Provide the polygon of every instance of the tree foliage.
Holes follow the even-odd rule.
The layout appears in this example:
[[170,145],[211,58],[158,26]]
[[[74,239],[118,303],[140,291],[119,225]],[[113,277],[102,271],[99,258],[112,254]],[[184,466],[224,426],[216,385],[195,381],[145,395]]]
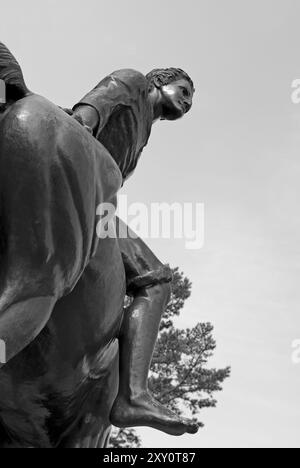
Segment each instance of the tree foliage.
[[[174,278],[172,286],[172,297],[162,319],[159,335],[153,357],[149,381],[149,388],[157,400],[164,404],[179,415],[190,416],[194,417],[203,428],[203,424],[199,420],[200,411],[204,408],[215,407],[217,402],[214,396],[215,392],[221,391],[223,381],[230,376],[230,368],[216,369],[206,367],[215,350],[216,343],[212,336],[213,326],[209,323],[199,323],[194,328],[180,329],[175,326],[174,321],[180,314],[187,300],[191,294],[192,284],[177,267],[173,272]],[[141,442],[134,429],[114,429],[111,438],[111,447],[127,448],[140,447]]]

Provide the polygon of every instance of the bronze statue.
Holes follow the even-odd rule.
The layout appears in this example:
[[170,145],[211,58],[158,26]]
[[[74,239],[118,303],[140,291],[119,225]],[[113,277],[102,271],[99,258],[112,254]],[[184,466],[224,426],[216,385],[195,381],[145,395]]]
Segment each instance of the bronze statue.
[[[0,296],[0,338],[6,345],[6,361],[0,370],[0,447],[103,447],[107,443],[111,423],[119,427],[150,426],[174,435],[197,432],[198,426],[192,421],[179,418],[152,398],[147,387],[148,372],[162,314],[169,299],[171,274],[140,239],[126,238],[98,238],[96,234],[96,210],[100,203],[109,202],[116,206],[116,196],[121,185],[133,172],[143,149],[148,141],[153,122],[160,119],[175,120],[181,117],[191,108],[194,90],[192,80],[180,69],[155,70],[146,76],[133,70],[121,70],[107,77],[75,106],[70,115],[50,102],[27,89],[19,65],[4,45],[0,43],[0,77],[6,84],[6,104],[0,107],[0,247],[1,263]],[[125,313],[123,308],[125,293],[134,299]]]

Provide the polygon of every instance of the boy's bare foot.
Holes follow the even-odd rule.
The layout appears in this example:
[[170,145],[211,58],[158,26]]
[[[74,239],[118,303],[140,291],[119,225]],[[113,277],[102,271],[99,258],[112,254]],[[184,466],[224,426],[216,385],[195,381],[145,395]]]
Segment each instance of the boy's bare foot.
[[199,427],[197,423],[187,419],[181,418],[158,402],[149,393],[145,392],[128,402],[124,397],[118,396],[112,409],[110,419],[113,425],[120,428],[143,426],[148,426],[174,436],[179,436],[186,433],[197,434]]

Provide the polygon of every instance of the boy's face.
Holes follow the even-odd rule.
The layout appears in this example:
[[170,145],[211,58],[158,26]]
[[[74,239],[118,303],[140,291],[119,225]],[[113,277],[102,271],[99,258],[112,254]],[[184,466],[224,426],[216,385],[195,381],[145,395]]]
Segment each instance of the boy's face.
[[179,79],[167,85],[161,87],[160,92],[161,92],[162,106],[162,120],[176,120],[182,117],[191,109],[192,105],[193,98],[194,92],[190,83],[185,79]]

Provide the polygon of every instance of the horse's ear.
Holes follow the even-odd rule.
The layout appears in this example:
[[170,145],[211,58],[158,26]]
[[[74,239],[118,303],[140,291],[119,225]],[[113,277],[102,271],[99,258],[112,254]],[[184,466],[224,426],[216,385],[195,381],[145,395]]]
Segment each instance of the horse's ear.
[[29,93],[29,91],[25,83],[23,75],[21,68],[19,64],[15,58],[4,44],[0,42],[0,79],[5,83],[6,89],[6,97],[7,101],[15,101],[24,97]]

